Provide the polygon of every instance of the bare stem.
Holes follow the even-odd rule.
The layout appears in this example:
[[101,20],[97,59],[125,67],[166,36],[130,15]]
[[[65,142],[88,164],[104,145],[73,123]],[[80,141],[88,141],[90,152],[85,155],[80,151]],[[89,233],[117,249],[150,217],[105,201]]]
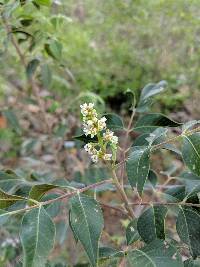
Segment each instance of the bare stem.
[[132,208],[129,204],[129,201],[125,191],[124,190],[119,181],[116,174],[115,170],[112,167],[111,169],[112,173],[113,181],[116,187],[116,188],[120,195],[122,200],[125,205],[125,207],[128,213],[131,218],[135,218],[135,216]]
[[41,206],[44,206],[64,199],[69,198],[77,194],[77,193],[81,193],[86,191],[100,186],[104,184],[111,183],[112,183],[112,179],[107,179],[109,180],[104,180],[100,182],[86,186],[86,187],[79,189],[77,189],[72,192],[64,194],[56,198],[48,200],[43,202],[39,202],[36,204],[22,209],[16,210],[9,212],[7,212],[0,214],[0,218],[7,215],[12,215],[25,212],[32,209],[37,208]]
[[[122,162],[125,162],[126,155],[127,149],[128,139],[130,131],[133,121],[133,120],[135,113],[135,108],[133,108],[131,116],[129,122],[128,126],[126,130],[125,139],[124,145],[121,151],[122,151]],[[121,169],[120,179],[121,181],[122,186],[123,186],[123,182],[125,169],[125,164],[126,163],[122,164]]]

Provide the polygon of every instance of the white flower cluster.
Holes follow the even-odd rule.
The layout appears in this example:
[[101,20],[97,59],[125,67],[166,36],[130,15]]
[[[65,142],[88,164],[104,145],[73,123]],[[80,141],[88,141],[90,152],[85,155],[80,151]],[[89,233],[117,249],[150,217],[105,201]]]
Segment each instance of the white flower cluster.
[[98,150],[94,147],[96,147],[96,144],[94,143],[89,143],[84,146],[84,147],[87,153],[88,152],[91,156],[91,158],[94,163],[98,162],[98,159],[102,159],[101,158],[107,161],[111,160],[112,158],[112,154],[103,153],[101,149]]
[[[108,143],[112,144],[115,148],[118,143],[118,137],[114,135],[114,133],[108,129],[107,130],[106,122],[106,118],[104,117],[98,119],[98,115],[95,108],[93,103],[88,103],[90,104],[84,103],[86,104],[80,105],[82,116],[83,114],[83,130],[86,136],[90,135],[92,139],[94,136],[98,136],[102,140],[104,148],[101,147],[102,143],[101,144],[97,143],[89,143],[84,146],[85,150],[91,155],[91,158],[93,162],[97,162],[99,160],[97,159],[102,159],[106,161],[110,161],[112,158],[112,154],[105,153],[107,144]],[[102,133],[102,131],[105,131],[102,136],[101,131]]]
[[96,111],[94,108],[94,104],[92,103],[88,103],[90,104],[84,103],[86,104],[81,105],[81,112],[83,116],[83,122],[84,122],[83,126],[84,126],[83,130],[86,136],[89,135],[93,138],[99,132],[105,129],[106,127],[106,118],[104,117],[98,120]]
[[107,129],[105,133],[103,133],[103,137],[106,142],[110,142],[115,145],[119,144],[118,143],[118,137],[114,135],[114,132],[113,132],[108,129]]

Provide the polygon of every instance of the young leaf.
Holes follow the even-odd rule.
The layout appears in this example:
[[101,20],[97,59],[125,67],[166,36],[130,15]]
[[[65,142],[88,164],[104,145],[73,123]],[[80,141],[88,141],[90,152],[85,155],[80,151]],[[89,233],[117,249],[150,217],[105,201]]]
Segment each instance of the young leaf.
[[158,113],[149,113],[139,118],[139,120],[137,121],[133,130],[138,132],[147,133],[151,132],[157,128],[162,126],[163,127],[177,127],[183,124],[181,123],[179,123],[173,120],[162,114]]
[[71,205],[70,212],[70,223],[74,232],[76,237],[79,239],[85,250],[92,266],[95,267],[97,266],[98,258],[98,250],[99,252],[98,244],[101,234],[103,227],[103,218],[101,209],[97,201],[92,198],[82,194],[78,194],[72,198],[71,197],[70,204]]
[[183,262],[182,264],[181,258],[178,252],[172,245],[165,243],[160,240],[156,240],[141,249],[137,249],[130,252],[129,252],[127,257],[130,265],[129,266],[139,267],[143,266],[154,267],[183,267]]
[[160,93],[165,90],[166,85],[167,85],[166,81],[160,81],[159,83],[155,84],[147,84],[142,90],[139,102],[136,110],[138,111],[136,112],[144,112],[148,111],[149,106],[152,104],[152,98],[156,95]]
[[126,229],[126,239],[127,245],[129,245],[133,243],[139,239],[140,238],[139,234],[137,230],[137,220],[132,220],[134,221],[131,221],[128,225]]
[[114,131],[115,130],[123,129],[124,127],[122,120],[118,115],[110,113],[106,114],[103,115],[105,116],[107,120],[106,122],[107,126],[109,129]]
[[0,209],[3,209],[8,207],[14,204],[18,201],[26,200],[24,198],[19,196],[7,194],[7,193],[1,190],[0,191]]
[[[33,199],[37,201],[39,201],[46,192],[48,192],[48,191],[58,187],[57,185],[47,184],[37,184],[39,185],[34,185],[30,191],[29,194],[29,199]],[[29,200],[29,205],[34,205],[34,203],[30,201]]]
[[190,207],[180,207],[180,209],[176,223],[176,228],[179,236],[182,241],[188,245],[193,258],[195,258],[200,255],[200,214],[194,209]]
[[165,219],[167,212],[167,208],[163,206],[153,206],[145,211],[139,218],[137,223],[137,227],[139,234],[146,243],[149,243],[156,239],[165,239]]
[[129,157],[126,164],[126,168],[128,179],[130,184],[133,188],[136,187],[140,195],[142,195],[144,185],[147,179],[150,167],[149,156],[150,158],[150,148],[146,146],[140,146],[138,147],[134,147],[134,148]]
[[20,235],[21,240],[23,249],[23,267],[44,267],[48,256],[54,245],[55,233],[55,228],[54,224],[49,216],[42,206],[37,208],[36,208],[29,211],[25,214],[22,220]]
[[183,140],[182,155],[185,163],[190,170],[195,174],[199,176],[200,176],[200,133],[195,133],[195,134],[188,136],[183,135]]

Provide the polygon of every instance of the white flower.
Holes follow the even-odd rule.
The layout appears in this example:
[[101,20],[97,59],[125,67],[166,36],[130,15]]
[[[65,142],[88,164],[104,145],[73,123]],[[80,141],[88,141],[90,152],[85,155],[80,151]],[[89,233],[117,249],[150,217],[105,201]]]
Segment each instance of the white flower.
[[87,152],[91,155],[97,155],[98,153],[98,152],[95,147],[95,144],[91,143],[89,143],[85,145],[84,148],[86,151]]
[[107,129],[105,133],[103,135],[104,140],[108,142],[110,142],[116,145],[118,142],[118,137],[114,135],[114,132],[113,132],[108,129]]
[[98,155],[92,155],[91,158],[94,163],[98,162]]
[[104,160],[109,161],[112,159],[112,154],[104,154],[103,157]]
[[103,117],[99,120],[98,121],[98,130],[101,131],[104,129],[106,129],[106,120],[108,120],[104,117]]
[[87,104],[87,103],[82,104],[84,105],[80,105],[82,116],[83,114],[83,120],[87,120],[87,117],[96,117],[97,115],[97,113],[95,109],[94,108],[94,104],[92,103]]

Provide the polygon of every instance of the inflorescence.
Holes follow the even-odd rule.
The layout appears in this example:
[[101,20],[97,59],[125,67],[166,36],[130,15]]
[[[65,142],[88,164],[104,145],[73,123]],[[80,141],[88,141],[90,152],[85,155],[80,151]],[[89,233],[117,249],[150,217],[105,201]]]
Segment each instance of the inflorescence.
[[[108,129],[107,128],[106,121],[106,117],[102,117],[98,120],[98,115],[93,103],[88,103],[90,104],[84,103],[86,104],[80,105],[83,118],[83,130],[86,136],[90,136],[92,138],[97,137],[97,142],[95,139],[94,142],[89,143],[84,146],[85,150],[89,153],[93,162],[98,162],[99,159],[102,159],[106,161],[115,160],[118,141],[118,137],[113,134],[115,133]],[[107,153],[107,148],[111,148],[110,149],[112,153]]]

